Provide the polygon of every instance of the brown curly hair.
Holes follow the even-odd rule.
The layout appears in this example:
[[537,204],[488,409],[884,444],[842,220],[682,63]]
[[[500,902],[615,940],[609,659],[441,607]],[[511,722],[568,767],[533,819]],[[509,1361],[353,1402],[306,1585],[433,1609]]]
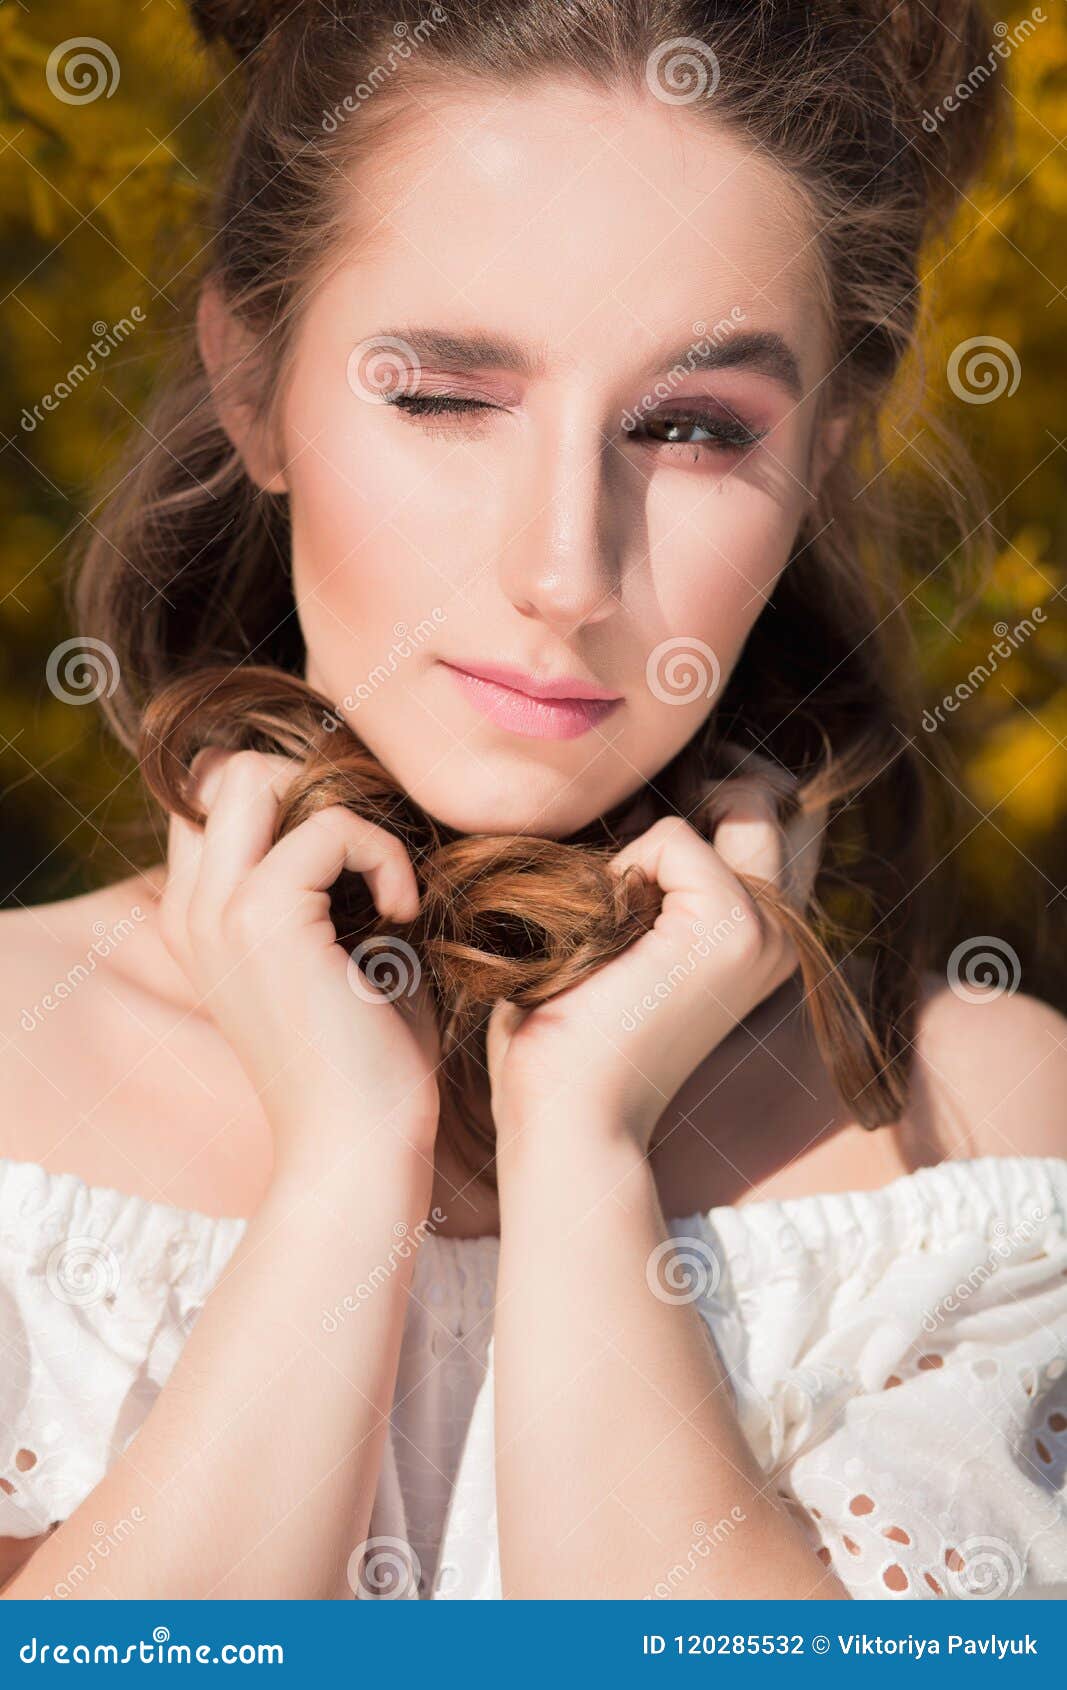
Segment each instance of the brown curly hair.
[[[987,51],[992,32],[979,5],[956,0],[537,0],[284,4],[203,0],[191,7],[204,39],[241,58],[243,86],[215,204],[204,275],[253,334],[256,352],[244,374],[250,400],[270,425],[278,406],[301,312],[335,247],[350,173],[441,82],[495,85],[559,78],[642,93],[654,54],[668,41],[709,48],[719,72],[712,121],[744,136],[789,174],[808,213],[834,353],[825,402],[852,417],[848,441],[796,537],[792,556],[708,722],[642,790],[654,813],[679,813],[710,836],[727,745],[760,753],[794,778],[789,808],[828,805],[832,814],[817,893],[803,922],[766,888],[749,888],[776,906],[800,946],[806,998],[823,1055],[856,1118],[870,1128],[898,1119],[905,1102],[919,981],[931,930],[931,853],[924,762],[909,742],[919,712],[905,681],[917,668],[899,616],[900,557],[911,539],[882,463],[885,404],[918,340],[921,255],[983,163],[1002,100],[994,78],[932,133],[922,117]],[[304,767],[279,816],[279,837],[320,805],[342,802],[406,839],[424,896],[420,919],[402,934],[432,982],[445,1036],[446,1121],[472,1168],[492,1178],[492,1129],[462,1118],[473,1067],[484,1066],[484,1020],[499,996],[533,1006],[601,965],[654,919],[658,900],[635,876],[618,885],[606,870],[624,806],[566,840],[457,835],[418,809],[330,704],[303,681],[305,651],[290,582],[288,502],[256,488],[219,419],[192,335],[181,365],[165,373],[146,436],[73,574],[71,604],[78,632],[108,642],[122,679],[101,707],[160,805],[192,817],[187,766],[204,743],[288,752]],[[928,541],[947,514],[964,556],[973,496],[962,459],[945,443],[953,468],[920,509]],[[351,949],[381,932],[359,877],[343,876],[332,892],[339,940]],[[861,947],[871,965],[850,983],[841,962]],[[361,83],[376,87],[375,99],[352,103]]]

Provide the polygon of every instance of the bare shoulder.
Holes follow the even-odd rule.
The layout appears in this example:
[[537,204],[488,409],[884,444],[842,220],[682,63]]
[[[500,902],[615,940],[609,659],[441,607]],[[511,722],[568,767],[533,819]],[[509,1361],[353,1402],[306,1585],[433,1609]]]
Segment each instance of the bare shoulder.
[[665,1112],[653,1161],[669,1213],[683,1216],[716,1203],[739,1204],[763,1198],[796,1198],[816,1193],[880,1188],[899,1176],[948,1160],[988,1156],[1067,1155],[1067,1022],[1054,1008],[1021,993],[956,995],[939,975],[924,979],[914,1047],[910,1096],[899,1121],[873,1131],[862,1125],[838,1092],[832,1074],[814,1040],[799,980],[789,981],[701,1063]]
[[928,1133],[953,1156],[1067,1155],[1067,1018],[1041,1000],[1018,991],[954,989],[940,976],[926,977],[917,1037],[911,1117],[917,1131]]
[[253,1175],[262,1166],[262,1116],[233,1054],[209,1021],[184,1006],[167,988],[173,979],[153,921],[154,880],[138,875],[62,901],[0,911],[0,1157],[39,1163],[50,1173],[69,1172],[84,1180],[173,1205],[219,1213],[243,1212],[259,1187]]
[[130,1053],[129,1007],[112,963],[119,947],[129,939],[138,919],[138,910],[124,906],[113,886],[64,900],[0,911],[0,1023],[6,1035],[0,1043],[0,1153],[17,1159],[44,1160],[59,1143],[77,1138],[96,1100],[104,1095],[116,1059],[121,1063]]

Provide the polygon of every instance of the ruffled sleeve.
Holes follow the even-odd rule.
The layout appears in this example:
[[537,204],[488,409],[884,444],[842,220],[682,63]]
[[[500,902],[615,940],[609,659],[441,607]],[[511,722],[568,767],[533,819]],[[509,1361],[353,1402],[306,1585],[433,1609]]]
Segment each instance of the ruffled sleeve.
[[746,1436],[779,1497],[809,1533],[821,1556],[856,1598],[1013,1597],[1067,1595],[1067,1163],[1057,1158],[982,1158],[923,1170],[876,1191],[722,1208],[672,1224],[671,1232],[705,1263],[699,1304],[723,1361]]
[[36,1164],[0,1159],[0,1468],[0,1536],[26,1538],[40,1534],[81,1504],[132,1438],[172,1368],[184,1339],[245,1228],[245,1220],[182,1211],[107,1188],[91,1187],[71,1174],[50,1174]]

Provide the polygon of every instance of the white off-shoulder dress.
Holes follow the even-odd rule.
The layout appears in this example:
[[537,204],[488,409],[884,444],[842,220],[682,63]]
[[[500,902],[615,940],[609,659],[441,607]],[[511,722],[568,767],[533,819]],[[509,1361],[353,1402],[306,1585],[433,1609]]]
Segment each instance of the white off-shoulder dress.
[[[728,1205],[670,1222],[678,1253],[633,1291],[695,1301],[724,1363],[743,1430],[769,1479],[853,1597],[899,1599],[1067,1596],[1067,1162],[1058,1157],[953,1159],[900,1178],[880,1190]],[[28,1163],[0,1159],[0,1536],[31,1537],[68,1516],[133,1438],[247,1224],[151,1202]],[[500,1598],[494,1484],[492,1323],[498,1239],[454,1240],[429,1234],[418,1242],[396,1393],[367,1549],[353,1544],[352,1586],[358,1597]],[[651,1595],[686,1595],[686,1576],[731,1525],[695,1517],[692,1548]],[[116,1523],[100,1521],[101,1547]]]

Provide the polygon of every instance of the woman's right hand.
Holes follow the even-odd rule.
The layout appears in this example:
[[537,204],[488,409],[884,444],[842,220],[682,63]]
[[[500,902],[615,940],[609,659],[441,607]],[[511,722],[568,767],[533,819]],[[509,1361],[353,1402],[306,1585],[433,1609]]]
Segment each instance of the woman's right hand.
[[160,906],[161,936],[255,1085],[275,1135],[276,1152],[286,1153],[293,1138],[304,1140],[323,1109],[333,1122],[351,1120],[353,1142],[380,1131],[384,1146],[431,1154],[440,1110],[436,1073],[441,1051],[432,999],[414,952],[399,939],[388,941],[397,979],[388,994],[379,991],[338,943],[330,915],[329,888],[343,868],[362,873],[381,916],[412,920],[419,907],[418,885],[402,840],[341,806],[325,807],[273,843],[280,798],[300,769],[295,760],[281,755],[208,748],[199,752],[192,766],[195,798],[208,817],[202,829],[172,814],[168,850],[168,875]]

